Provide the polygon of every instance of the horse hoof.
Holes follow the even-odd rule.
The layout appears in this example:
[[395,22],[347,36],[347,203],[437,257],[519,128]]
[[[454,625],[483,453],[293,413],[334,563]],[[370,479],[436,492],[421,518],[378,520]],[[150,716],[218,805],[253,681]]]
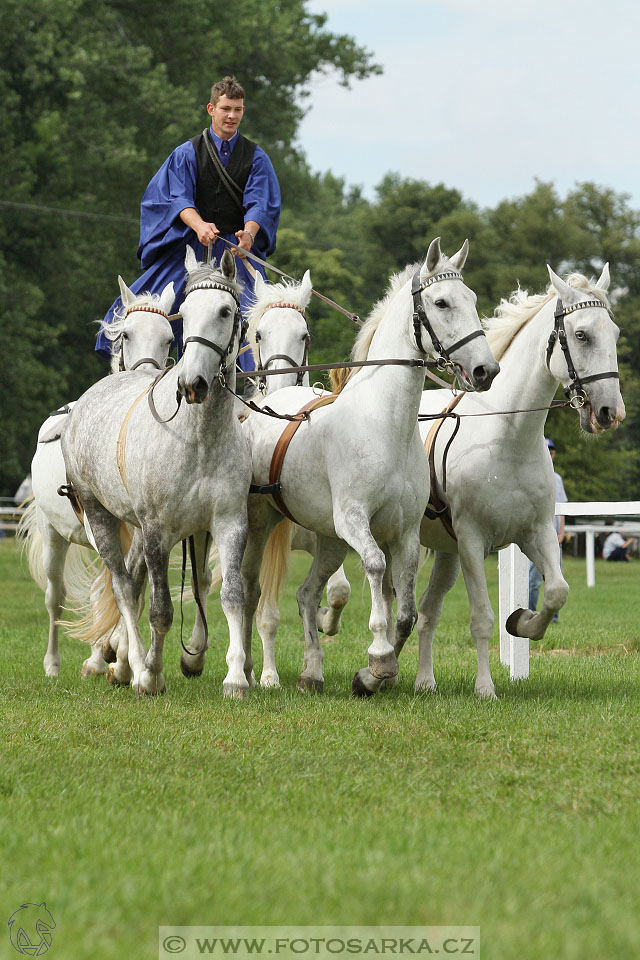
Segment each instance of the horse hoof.
[[102,676],[106,673],[106,667],[101,668],[87,660],[83,662],[81,673],[82,678],[90,678]]
[[519,608],[510,614],[506,621],[505,626],[506,631],[512,636],[517,637],[522,636],[518,631],[518,625],[521,615],[530,612],[523,608]]
[[437,685],[435,681],[415,681],[414,688],[415,693],[435,693],[437,690]]
[[247,697],[249,692],[248,683],[247,685],[243,685],[235,683],[231,683],[223,682],[223,696],[226,698],[242,699]]
[[374,691],[368,689],[362,680],[359,672],[356,672],[352,681],[352,696],[359,698],[369,698],[374,696]]
[[474,692],[477,697],[481,699],[492,701],[497,701],[498,698],[493,687],[487,688],[476,687]]
[[382,690],[388,690],[397,687],[398,683],[398,676],[396,676],[387,678],[381,682],[379,689]]
[[199,677],[202,675],[204,667],[197,668],[195,669],[191,667],[183,657],[181,657],[180,662],[180,666],[182,674],[187,678],[191,679],[194,678]]
[[398,672],[398,663],[396,655],[393,651],[385,656],[377,656],[369,655],[369,670],[373,677],[380,680],[392,677],[397,676]]
[[298,679],[297,684],[297,690],[303,693],[309,692],[322,693],[324,686],[324,679],[320,680],[315,678],[307,677],[301,675]]
[[267,689],[279,689],[280,687],[279,676],[273,671],[262,673],[260,683],[261,687]]
[[252,669],[248,677],[245,673],[249,686],[250,691],[251,690],[256,688],[257,684],[254,671]]
[[51,665],[49,666],[45,666],[44,671],[45,669],[45,676],[48,677],[57,678],[59,674],[59,666]]
[[130,678],[124,679],[116,676],[115,672],[116,668],[114,665],[110,665],[107,670],[106,674],[106,678],[109,684],[116,687],[123,686],[128,686],[130,683]]
[[143,670],[137,683],[133,683],[133,689],[138,696],[154,696],[166,693],[166,684],[162,673],[158,674],[153,674],[148,669]]
[[103,658],[106,663],[115,663],[117,659],[117,653],[113,649],[108,639],[102,644],[102,652]]

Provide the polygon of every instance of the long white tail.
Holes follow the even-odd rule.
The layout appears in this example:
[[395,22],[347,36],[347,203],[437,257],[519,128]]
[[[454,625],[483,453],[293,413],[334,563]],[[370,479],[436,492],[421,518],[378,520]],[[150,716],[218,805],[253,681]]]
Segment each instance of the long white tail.
[[[65,592],[71,602],[82,602],[89,597],[92,584],[97,572],[97,565],[89,549],[80,545],[71,543],[66,554],[64,572]],[[33,499],[27,507],[19,522],[17,535],[22,544],[22,548],[27,557],[30,573],[33,579],[45,593],[47,588],[47,578],[44,566],[43,553],[43,541],[37,520],[38,505]]]
[[[77,615],[76,619],[58,621],[71,637],[93,644],[115,628],[121,616],[113,594],[111,573],[108,568],[100,558],[95,565],[89,594],[85,593],[81,599],[70,606],[73,613]],[[120,529],[120,537],[123,556],[129,551],[133,537],[133,527],[123,522]]]
[[281,592],[288,579],[289,564],[291,553],[291,547],[295,526],[292,521],[283,518],[272,531],[265,546],[259,577],[261,592],[258,607],[258,616],[266,606],[271,607],[278,605]]

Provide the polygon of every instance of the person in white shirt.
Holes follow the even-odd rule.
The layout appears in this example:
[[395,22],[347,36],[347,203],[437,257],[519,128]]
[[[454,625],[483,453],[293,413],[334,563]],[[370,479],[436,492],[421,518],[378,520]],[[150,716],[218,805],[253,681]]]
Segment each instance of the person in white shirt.
[[603,559],[609,561],[624,561],[628,562],[632,559],[628,554],[628,548],[632,543],[634,538],[630,537],[625,539],[624,532],[612,531],[605,539],[602,551]]

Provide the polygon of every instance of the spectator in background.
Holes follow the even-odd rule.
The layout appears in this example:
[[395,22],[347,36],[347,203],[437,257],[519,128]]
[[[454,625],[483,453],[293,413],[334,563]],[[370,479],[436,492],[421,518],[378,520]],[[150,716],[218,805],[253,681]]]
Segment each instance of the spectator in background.
[[[540,587],[543,582],[543,576],[531,561],[529,572],[529,597],[528,606],[530,610],[535,611],[537,607]],[[565,523],[564,515],[555,515],[554,524],[558,538],[560,557],[560,564],[562,569],[562,544],[564,539]],[[557,503],[568,501],[561,476],[554,469],[555,487],[555,499]],[[554,463],[556,449],[552,439],[544,438],[552,460]],[[558,622],[558,614],[552,618],[552,622]]]
[[[606,538],[603,546],[602,553],[603,559],[609,561],[623,561],[628,562],[632,559],[628,554],[628,547],[633,543],[634,537],[625,538],[624,532],[612,531]],[[607,525],[613,525],[613,519],[607,519]]]

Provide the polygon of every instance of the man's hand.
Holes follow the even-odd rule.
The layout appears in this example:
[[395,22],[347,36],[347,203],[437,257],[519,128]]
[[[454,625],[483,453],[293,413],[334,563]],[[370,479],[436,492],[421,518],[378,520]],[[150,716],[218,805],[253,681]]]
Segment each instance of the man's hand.
[[245,259],[244,254],[239,251],[243,250],[250,251],[252,246],[254,237],[250,231],[245,229],[243,229],[236,232],[235,235],[238,240],[238,249],[234,250],[234,254],[240,258]]
[[210,240],[215,242],[218,235],[219,231],[215,223],[204,221],[198,212],[195,208],[185,208],[180,213],[180,219],[195,232],[198,239],[201,244],[206,247]]
[[202,221],[200,226],[196,230],[199,242],[206,247],[211,239],[214,243],[219,233],[219,231],[215,223],[211,223]]

